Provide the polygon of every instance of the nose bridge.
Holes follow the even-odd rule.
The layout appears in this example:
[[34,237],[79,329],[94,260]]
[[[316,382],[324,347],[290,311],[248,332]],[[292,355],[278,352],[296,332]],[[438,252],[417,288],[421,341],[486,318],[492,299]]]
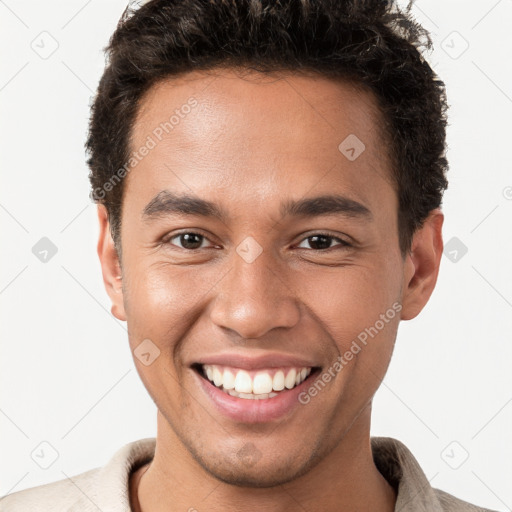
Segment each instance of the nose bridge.
[[278,274],[282,271],[282,267],[270,251],[265,251],[255,245],[254,240],[247,239],[237,247],[232,256],[231,269],[220,282],[217,288],[217,295],[211,313],[211,319],[216,325],[235,331],[244,338],[259,338],[272,329],[279,327],[292,328],[299,320],[300,313],[298,299],[286,283],[286,276]]

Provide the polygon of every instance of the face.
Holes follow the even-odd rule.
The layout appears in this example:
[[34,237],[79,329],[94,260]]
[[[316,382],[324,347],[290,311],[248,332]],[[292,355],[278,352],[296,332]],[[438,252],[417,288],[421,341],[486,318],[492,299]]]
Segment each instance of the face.
[[398,245],[397,195],[379,126],[383,124],[373,96],[350,85],[313,76],[244,77],[225,69],[214,74],[191,74],[177,81],[161,82],[144,97],[132,134],[131,150],[152,146],[125,178],[122,221],[122,279],[118,280],[119,265],[108,230],[105,212],[100,206],[101,237],[98,247],[114,316],[127,322],[131,349],[148,355],[133,358],[141,378],[158,408],[168,433],[200,467],[223,481],[240,485],[267,486],[283,483],[307,472],[335,449],[363,410],[367,409],[388,367],[400,319],[413,318],[428,300],[437,276],[442,215],[438,212],[415,237],[411,254],[403,258]]

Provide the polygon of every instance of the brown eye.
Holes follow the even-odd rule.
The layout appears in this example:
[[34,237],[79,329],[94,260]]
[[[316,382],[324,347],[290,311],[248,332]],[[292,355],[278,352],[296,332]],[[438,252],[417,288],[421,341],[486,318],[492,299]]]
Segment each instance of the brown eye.
[[167,243],[171,243],[171,240],[178,239],[181,246],[174,243],[171,245],[176,245],[181,248],[189,250],[193,250],[201,248],[202,242],[207,239],[202,235],[197,233],[191,232],[184,232],[173,236],[168,239]]
[[331,245],[332,241],[336,241],[343,247],[351,246],[350,244],[339,238],[326,234],[322,234],[318,233],[307,237],[303,240],[308,242],[311,248],[319,251],[324,250],[331,249],[332,247]]

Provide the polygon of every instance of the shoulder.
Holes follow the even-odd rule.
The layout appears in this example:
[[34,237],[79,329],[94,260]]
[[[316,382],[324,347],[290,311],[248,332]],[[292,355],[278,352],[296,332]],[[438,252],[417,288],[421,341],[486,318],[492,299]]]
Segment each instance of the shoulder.
[[371,437],[371,445],[375,464],[381,473],[386,479],[397,491],[397,500],[395,509],[403,512],[416,511],[443,512],[497,512],[470,503],[462,500],[442,490],[431,487],[430,483],[415,457],[405,444],[396,439],[387,437]]
[[94,492],[96,480],[100,468],[96,468],[75,476],[46,484],[26,489],[6,495],[0,498],[0,512],[45,512],[49,511],[56,512],[75,510],[85,511],[97,509],[93,501],[89,498]]
[[12,493],[0,498],[0,512],[99,512],[97,510],[115,512],[125,512],[130,510],[129,493],[129,480],[131,472],[153,459],[156,443],[156,438],[146,438],[123,445],[104,466],[98,467],[64,479]]
[[462,500],[442,490],[438,489],[433,489],[434,492],[440,504],[443,511],[450,512],[497,512],[490,509],[483,508],[478,506]]

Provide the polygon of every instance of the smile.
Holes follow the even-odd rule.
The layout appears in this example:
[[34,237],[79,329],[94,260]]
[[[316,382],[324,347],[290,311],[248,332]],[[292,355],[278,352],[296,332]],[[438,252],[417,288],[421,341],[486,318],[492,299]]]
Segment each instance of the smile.
[[264,399],[277,397],[284,389],[291,390],[300,384],[310,375],[312,368],[308,367],[274,368],[255,371],[249,371],[232,367],[208,364],[200,365],[199,369],[203,376],[219,389],[225,393],[238,398],[249,399]]
[[247,354],[223,352],[215,354],[205,355],[189,364],[193,377],[204,397],[203,406],[209,410],[212,417],[218,412],[225,418],[238,423],[266,423],[281,420],[295,412],[301,414],[312,410],[303,407],[298,398],[300,393],[309,386],[309,382],[321,373],[321,367],[314,358],[269,351],[263,355],[251,356]]

